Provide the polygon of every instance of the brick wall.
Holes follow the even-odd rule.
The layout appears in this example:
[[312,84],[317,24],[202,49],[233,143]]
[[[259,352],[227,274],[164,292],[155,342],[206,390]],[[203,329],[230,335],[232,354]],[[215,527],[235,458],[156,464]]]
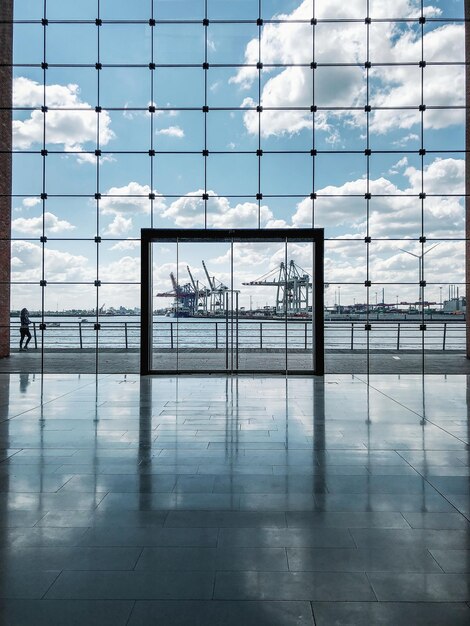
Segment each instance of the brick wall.
[[[12,85],[12,44],[13,30],[11,21],[13,17],[13,0],[0,0],[0,149],[3,153],[0,153],[0,357],[9,356],[10,293],[10,273],[11,202],[10,197],[11,191],[11,154],[3,152],[11,150],[11,110],[7,109],[11,107]],[[6,68],[4,64],[10,64]]]
[[466,92],[466,179],[465,188],[466,198],[465,202],[466,230],[466,253],[465,257],[466,275],[466,289],[467,301],[466,328],[467,358],[470,358],[470,317],[468,303],[470,292],[470,199],[470,171],[467,165],[467,161],[470,148],[470,71],[469,62],[470,64],[470,25],[467,20],[470,20],[470,0],[465,0],[465,16],[466,20],[465,29],[465,46],[466,68],[465,76],[466,84],[465,88]]

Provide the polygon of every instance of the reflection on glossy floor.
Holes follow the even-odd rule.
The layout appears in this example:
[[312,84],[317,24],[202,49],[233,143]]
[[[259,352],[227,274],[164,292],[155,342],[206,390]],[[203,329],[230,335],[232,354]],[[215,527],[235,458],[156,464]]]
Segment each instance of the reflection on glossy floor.
[[463,376],[376,376],[369,379],[344,375],[311,378],[201,377],[140,379],[136,376],[108,375],[96,381],[92,375],[0,376],[0,623],[10,626],[51,624],[209,626],[213,624],[271,626],[350,624],[455,625],[470,623],[470,487],[469,419],[470,378]]

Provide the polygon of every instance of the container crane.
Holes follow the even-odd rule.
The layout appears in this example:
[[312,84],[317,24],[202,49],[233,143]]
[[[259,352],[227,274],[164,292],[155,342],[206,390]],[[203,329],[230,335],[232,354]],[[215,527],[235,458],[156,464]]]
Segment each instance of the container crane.
[[292,259],[286,268],[285,262],[281,262],[279,268],[275,268],[259,278],[253,281],[241,283],[244,285],[251,286],[267,286],[276,287],[276,313],[283,314],[305,314],[310,312],[311,305],[309,299],[309,295],[312,287],[311,276],[296,264]]
[[187,270],[189,275],[194,292],[196,295],[196,312],[206,314],[208,307],[208,299],[212,290],[209,290],[203,284],[201,289],[199,286],[199,281],[195,280],[188,265]]
[[228,287],[214,277],[211,278],[204,260],[201,261],[208,281],[210,290],[209,299],[210,303],[209,310],[210,314],[219,314],[224,312],[225,308],[225,294],[229,291]]
[[191,284],[189,283],[183,285],[179,285],[172,271],[170,274],[170,279],[172,284],[173,290],[169,292],[160,292],[156,294],[156,297],[170,297],[174,298],[174,302],[172,306],[172,310],[170,312],[177,316],[185,316],[194,315],[196,308],[197,297]]

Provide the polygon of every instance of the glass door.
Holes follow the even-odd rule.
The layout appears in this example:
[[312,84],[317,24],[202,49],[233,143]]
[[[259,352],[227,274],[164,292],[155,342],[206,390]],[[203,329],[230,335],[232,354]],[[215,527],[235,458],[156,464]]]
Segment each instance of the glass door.
[[293,231],[223,230],[185,231],[144,230],[142,234],[142,324],[141,373],[323,373],[323,279],[321,234],[311,229]]

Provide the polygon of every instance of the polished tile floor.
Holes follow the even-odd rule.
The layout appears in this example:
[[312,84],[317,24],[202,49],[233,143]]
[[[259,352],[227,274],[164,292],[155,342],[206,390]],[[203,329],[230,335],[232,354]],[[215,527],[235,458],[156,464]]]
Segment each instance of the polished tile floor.
[[11,626],[72,625],[271,626],[316,625],[468,625],[470,621],[470,461],[469,438],[470,376],[328,376],[323,379],[270,377],[169,377],[140,379],[137,375],[121,376],[2,374],[0,378],[0,624]]

